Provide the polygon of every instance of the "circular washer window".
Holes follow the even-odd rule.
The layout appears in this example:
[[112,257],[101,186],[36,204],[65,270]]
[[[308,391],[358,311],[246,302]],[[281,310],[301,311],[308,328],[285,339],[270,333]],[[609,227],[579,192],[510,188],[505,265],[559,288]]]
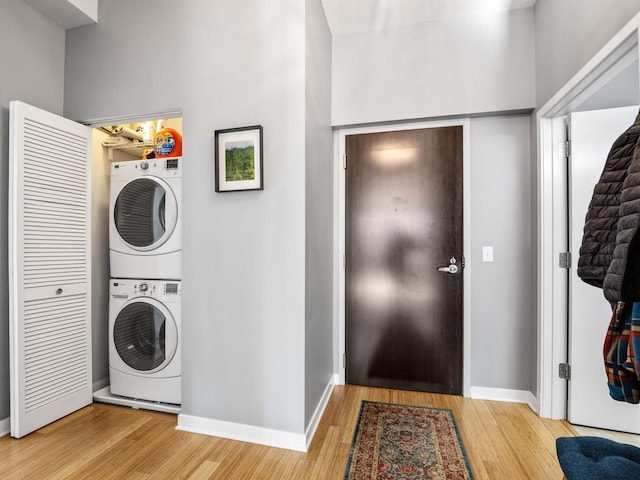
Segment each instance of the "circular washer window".
[[124,186],[117,197],[114,207],[114,220],[117,231],[123,240],[133,248],[141,251],[154,249],[165,243],[173,232],[177,217],[177,206],[174,196],[166,183],[156,178],[146,177],[133,180]]
[[[121,310],[116,319],[113,327],[114,343],[119,356],[128,366],[136,370],[147,372],[160,368],[173,357],[175,350],[175,341],[167,341],[167,317],[158,307],[146,302],[134,302],[127,305]],[[169,334],[175,330],[169,324]]]

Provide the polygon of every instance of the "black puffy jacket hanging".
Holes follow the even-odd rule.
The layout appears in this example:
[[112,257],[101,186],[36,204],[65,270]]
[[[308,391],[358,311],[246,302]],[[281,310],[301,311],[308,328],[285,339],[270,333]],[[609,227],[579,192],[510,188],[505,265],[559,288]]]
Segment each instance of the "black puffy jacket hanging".
[[634,122],[613,144],[606,161],[604,169],[596,186],[587,212],[577,271],[578,276],[587,283],[603,289],[606,299],[613,305],[620,301],[631,302],[640,301],[640,239],[638,235],[640,224],[640,112]]

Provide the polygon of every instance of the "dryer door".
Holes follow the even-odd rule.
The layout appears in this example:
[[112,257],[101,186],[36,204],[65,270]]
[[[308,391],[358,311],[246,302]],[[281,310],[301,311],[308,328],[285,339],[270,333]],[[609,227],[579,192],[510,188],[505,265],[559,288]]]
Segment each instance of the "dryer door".
[[135,298],[126,304],[119,312],[113,325],[113,341],[119,357],[127,366],[138,372],[151,373],[162,370],[170,363],[176,353],[178,338],[177,325],[171,314],[163,304],[152,298]]
[[175,196],[166,182],[159,178],[146,176],[131,181],[122,188],[115,202],[114,209],[114,222],[116,230],[125,243],[135,250],[142,251],[151,251],[163,245],[171,236],[175,228],[177,220],[177,204]]

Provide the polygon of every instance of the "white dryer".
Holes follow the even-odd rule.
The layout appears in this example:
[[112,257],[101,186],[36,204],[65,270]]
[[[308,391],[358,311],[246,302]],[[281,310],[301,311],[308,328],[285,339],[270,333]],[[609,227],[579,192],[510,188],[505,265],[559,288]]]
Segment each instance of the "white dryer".
[[112,163],[111,171],[109,245],[110,251],[110,277],[116,278],[181,279],[181,237],[182,157],[141,160]]
[[111,279],[110,286],[109,321],[109,354],[110,388],[112,394],[136,399],[175,404],[181,404],[181,281],[169,281],[120,279]]

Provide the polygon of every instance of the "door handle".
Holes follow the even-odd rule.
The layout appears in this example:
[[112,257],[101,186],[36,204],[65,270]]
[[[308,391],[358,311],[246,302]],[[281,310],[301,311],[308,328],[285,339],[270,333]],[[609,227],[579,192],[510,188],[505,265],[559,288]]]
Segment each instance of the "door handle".
[[437,267],[438,272],[443,272],[451,274],[456,274],[459,270],[455,257],[451,257],[449,265],[441,267]]
[[438,267],[438,269],[437,270],[441,272],[446,272],[452,274],[454,274],[458,272],[458,268],[457,265],[454,265],[453,264],[443,267]]
[[458,266],[456,265],[448,265],[445,267],[438,267],[438,271],[441,272],[454,273],[458,273]]

